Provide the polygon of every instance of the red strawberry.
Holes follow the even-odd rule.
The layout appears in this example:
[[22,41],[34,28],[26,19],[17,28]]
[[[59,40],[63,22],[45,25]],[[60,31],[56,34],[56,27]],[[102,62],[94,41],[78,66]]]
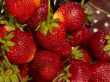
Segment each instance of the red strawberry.
[[51,81],[52,80],[59,74],[61,70],[63,65],[61,61],[60,60],[59,56],[56,54],[52,52],[44,50],[40,51],[38,51],[35,56],[32,62],[29,64],[30,72],[34,77],[35,78],[39,77],[40,78],[43,80],[47,80]]
[[91,37],[89,45],[91,45],[89,47],[91,52],[96,58],[101,60],[110,61],[110,30],[108,29],[102,29],[97,32]]
[[75,2],[71,2],[61,5],[55,13],[53,17],[54,18],[59,18],[61,22],[62,21],[65,25],[67,30],[75,30],[75,31],[79,30],[83,27],[85,20],[85,16],[83,8],[77,3]]
[[[40,44],[47,49],[54,51],[56,51],[61,52],[58,50],[65,51],[58,48],[62,47],[61,48],[64,46],[67,46],[63,44],[65,43],[63,43],[66,39],[66,34],[64,26],[59,20],[56,24],[60,25],[58,26],[60,27],[51,28],[53,31],[52,32],[48,32],[46,35],[41,32],[43,31],[39,29],[36,33],[36,37]],[[50,27],[42,27],[44,28],[48,28]]]
[[9,14],[15,17],[16,17],[17,20],[21,23],[26,23],[28,20],[32,15],[36,9],[40,6],[40,1],[42,0],[5,0],[5,4]]
[[30,18],[28,22],[28,27],[31,29],[35,29],[38,25],[40,22],[44,21],[47,17],[48,12],[48,8],[46,0],[41,0],[41,3],[38,9],[36,9],[36,10]]
[[[41,23],[40,24],[36,30],[37,30],[36,35],[36,37],[39,43],[45,48],[52,51],[57,52],[61,54],[61,56],[65,57],[66,55],[67,57],[70,50],[70,46],[68,42],[66,42],[66,33],[65,28],[61,21],[57,20],[58,19],[53,19],[50,12],[50,0],[48,0],[48,15],[46,19],[46,20]],[[68,48],[67,50],[65,49]]]
[[57,80],[56,78],[56,81],[53,82],[56,82],[88,82],[91,77],[91,71],[89,67],[83,62],[81,60],[77,60],[73,59],[74,60],[70,60],[67,67],[65,68],[64,69],[62,76],[60,74],[58,77],[58,81]]
[[71,47],[68,41],[66,40],[67,41],[62,41],[61,45],[56,49],[52,51],[56,51],[54,52],[61,54],[59,55],[61,58],[65,58],[69,56],[71,51]]
[[81,48],[78,47],[80,46],[75,46],[77,47],[72,47],[72,51],[70,57],[71,55],[71,58],[82,60],[84,62],[89,65],[91,64],[90,55],[87,51]]
[[92,73],[92,77],[90,81],[88,82],[110,82],[110,63],[105,62],[101,61],[102,62],[98,62],[92,65],[91,67]]
[[77,32],[72,32],[69,37],[70,38],[68,38],[71,45],[72,46],[86,45],[87,42],[91,36],[91,32],[89,28],[85,27],[82,27],[84,28],[80,28],[82,29]]
[[14,42],[15,44],[15,46],[8,47],[10,48],[10,51],[6,53],[6,55],[11,62],[18,64],[26,63],[30,62],[33,58],[36,50],[36,44],[34,43],[33,36],[31,32],[24,32],[17,29],[13,31],[14,38],[13,36],[11,40],[12,42],[10,43]]
[[20,73],[19,73],[22,80],[25,81],[29,79],[28,76],[28,65],[26,64],[23,64],[19,65],[19,67]]

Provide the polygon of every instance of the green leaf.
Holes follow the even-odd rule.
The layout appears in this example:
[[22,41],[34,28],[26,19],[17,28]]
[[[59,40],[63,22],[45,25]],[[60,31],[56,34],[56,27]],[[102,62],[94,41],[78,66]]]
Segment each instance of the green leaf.
[[19,79],[17,75],[15,74],[14,74],[10,76],[11,82],[19,82]]
[[10,76],[5,76],[5,82],[11,82],[10,78],[8,77]]
[[8,46],[4,45],[4,50],[5,48],[6,52],[10,52],[10,50]]
[[51,26],[48,26],[48,29],[51,34],[53,30]]
[[110,51],[110,44],[106,45],[103,49],[105,51]]
[[0,41],[1,43],[5,43],[5,42],[0,36]]
[[106,40],[110,40],[110,35],[106,35],[105,38]]
[[11,41],[8,41],[4,44],[7,46],[15,46],[16,44],[15,43]]
[[3,78],[0,74],[0,82],[3,82]]
[[85,14],[89,15],[93,14],[93,11],[89,9],[86,8],[84,12],[85,12]]
[[8,69],[10,69],[10,63],[4,60],[3,61],[4,67]]
[[33,79],[28,76],[26,76],[23,80],[23,82],[29,82],[27,81],[31,80]]
[[5,40],[9,40],[13,38],[14,37],[13,32],[9,33],[5,38]]
[[2,44],[1,49],[2,53],[5,52],[4,44],[3,46]]
[[72,74],[69,72],[69,67],[70,69],[71,65],[69,65],[64,68],[64,72],[66,72],[66,76],[69,77],[71,77]]
[[15,18],[14,17],[10,15],[9,18],[9,24],[10,26],[14,25]]
[[18,66],[12,64],[11,67],[12,68],[14,73],[17,74],[21,71],[18,69]]
[[79,46],[75,46],[77,47],[72,47],[72,51],[71,54],[72,58],[79,59],[81,59],[83,57],[83,53],[82,53],[80,49],[79,51]]
[[48,32],[48,27],[45,26],[45,30],[44,28],[42,31],[44,35],[45,37]]
[[57,23],[53,23],[52,22],[51,27],[58,28],[59,28],[59,24]]
[[4,20],[0,20],[0,24],[4,24],[8,25],[8,22]]

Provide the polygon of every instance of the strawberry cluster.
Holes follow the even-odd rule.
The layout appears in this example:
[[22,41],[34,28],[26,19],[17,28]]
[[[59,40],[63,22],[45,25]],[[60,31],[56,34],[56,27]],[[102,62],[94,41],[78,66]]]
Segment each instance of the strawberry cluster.
[[86,10],[83,6],[84,4],[84,0],[82,0],[81,4],[76,2],[78,0],[74,0],[70,2],[68,1],[64,3],[61,3],[61,5],[57,6],[59,8],[53,13],[51,12],[52,8],[50,2],[53,2],[49,0],[2,0],[0,4],[2,5],[1,11],[0,14],[0,82],[110,82],[110,47],[110,29],[108,28],[104,28],[95,33],[92,32],[90,27],[87,25],[88,21],[87,17],[88,17]]

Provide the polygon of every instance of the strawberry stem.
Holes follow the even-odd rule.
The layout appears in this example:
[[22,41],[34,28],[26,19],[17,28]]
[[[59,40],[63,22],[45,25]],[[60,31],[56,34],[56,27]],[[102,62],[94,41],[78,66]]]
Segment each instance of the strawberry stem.
[[47,20],[51,18],[51,14],[50,11],[51,7],[50,6],[50,0],[48,0],[48,13]]
[[70,82],[68,78],[69,77],[73,76],[72,75],[69,71],[69,69],[71,65],[69,65],[65,67],[64,68],[60,74],[60,75],[57,76],[52,82],[62,81],[65,82]]
[[57,80],[61,79],[59,78],[65,76],[65,73],[63,73],[59,75],[51,82],[57,82]]

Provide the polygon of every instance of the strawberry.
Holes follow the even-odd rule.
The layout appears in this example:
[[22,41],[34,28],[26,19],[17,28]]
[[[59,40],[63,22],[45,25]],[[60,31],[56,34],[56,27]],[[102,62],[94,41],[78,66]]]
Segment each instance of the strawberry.
[[5,3],[8,13],[13,16],[16,17],[17,20],[21,23],[26,23],[32,15],[36,9],[40,6],[41,0],[16,0],[18,1],[14,0],[5,0]]
[[90,82],[110,82],[110,63],[105,62],[101,61],[96,63],[92,65],[91,64],[92,76]]
[[74,59],[72,58],[82,60],[84,62],[88,65],[90,65],[91,64],[90,55],[87,51],[82,48],[81,48],[79,46],[73,47],[72,46],[72,51],[70,57],[70,58]]
[[[48,0],[48,15],[45,21],[44,21],[39,25],[38,26],[36,30],[37,30],[36,33],[36,37],[38,41],[41,45],[42,46],[47,49],[61,54],[61,58],[62,57],[68,56],[68,54],[70,50],[70,46],[68,42],[67,40],[66,42],[66,33],[64,25],[62,22],[56,19],[53,19],[50,12],[50,0]],[[65,49],[68,48],[67,50]]]
[[61,73],[56,79],[55,78],[53,82],[88,82],[91,77],[91,71],[89,67],[90,66],[88,66],[83,62],[80,60],[79,60],[74,59],[70,60],[67,67],[65,69],[64,67],[63,73]]
[[91,50],[92,55],[94,55],[97,59],[106,61],[110,61],[110,55],[109,57],[110,53],[110,42],[109,44],[110,40],[109,42],[110,38],[110,30],[108,29],[101,29],[93,35],[90,40],[89,46],[90,52]]
[[60,56],[59,54],[60,58],[65,58],[69,56],[71,51],[71,47],[68,41],[66,40],[67,41],[62,41],[61,45],[56,49],[54,50],[53,51],[60,54]]
[[[17,29],[13,31],[12,31],[6,39],[7,40],[9,40],[11,36],[11,41],[13,42],[8,41],[7,44],[5,44],[3,43],[4,46],[2,47],[8,51],[6,54],[7,58],[8,56],[9,61],[17,64],[21,64],[30,62],[33,58],[36,50],[36,45],[33,39],[33,36],[31,32],[24,32]],[[6,45],[9,46],[10,46],[8,50],[6,46]],[[11,43],[14,42],[14,44]]]
[[70,41],[71,46],[78,46],[82,45],[85,46],[91,36],[92,33],[91,32],[89,28],[85,27],[84,27],[82,28],[80,29],[82,30],[78,30],[80,31],[70,33],[70,35],[68,37],[69,43]]
[[[63,51],[67,49],[64,47],[62,47],[67,45],[64,45],[66,40],[66,34],[64,26],[59,20],[56,24],[57,24],[60,26],[57,28],[58,27],[54,28],[55,27],[51,28],[54,30],[51,32],[49,32],[45,35],[43,34],[41,30],[38,30],[36,33],[36,37],[40,44],[47,49],[49,49],[49,50],[58,52],[63,53],[60,51]],[[69,45],[68,42],[67,44]],[[62,50],[60,49],[63,48]]]
[[26,64],[23,64],[19,65],[19,68],[20,72],[19,73],[22,80],[24,81],[28,80],[28,65]]
[[76,31],[80,30],[83,26],[85,21],[85,17],[84,10],[78,3],[74,2],[71,2],[61,5],[55,13],[53,17],[53,18],[57,19],[56,18],[60,19],[60,21],[61,21],[65,24],[65,28],[68,30],[72,30]]
[[38,78],[36,77],[41,78],[41,80],[49,80],[50,81],[54,79],[60,72],[62,68],[63,64],[60,59],[58,55],[52,52],[45,50],[40,51],[36,52],[36,54],[34,58],[31,63],[29,63],[30,72],[34,78]]
[[46,0],[41,0],[41,3],[38,9],[36,9],[36,10],[30,18],[28,22],[28,27],[31,29],[35,29],[38,25],[40,22],[44,21],[47,17],[48,12],[48,8]]

